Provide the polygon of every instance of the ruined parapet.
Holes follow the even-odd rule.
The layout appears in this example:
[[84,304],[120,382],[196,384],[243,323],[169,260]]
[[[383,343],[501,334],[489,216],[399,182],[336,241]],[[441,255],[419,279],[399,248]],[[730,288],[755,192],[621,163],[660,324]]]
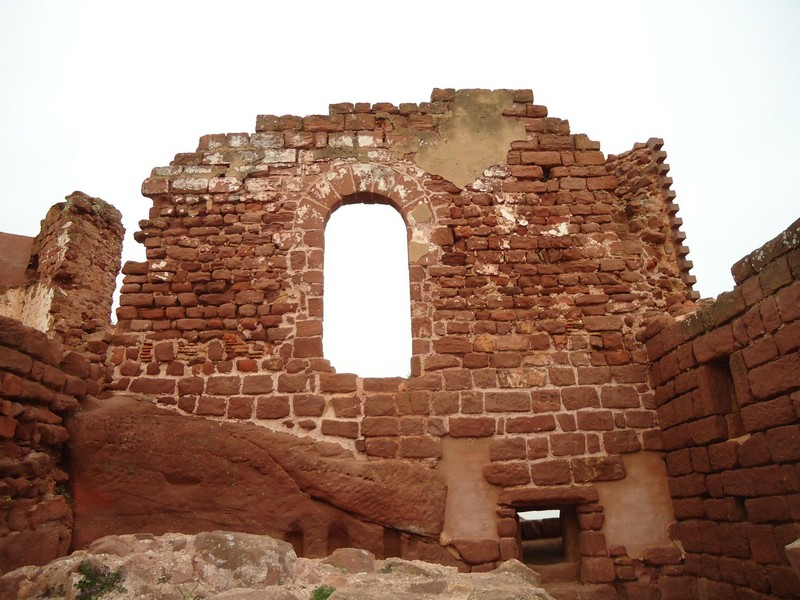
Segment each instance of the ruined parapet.
[[111,306],[116,276],[119,270],[123,233],[120,213],[112,206],[97,198],[92,198],[81,192],[73,192],[64,202],[52,206],[42,223],[40,233],[29,243],[23,278],[16,259],[15,281],[3,288],[2,314],[43,332],[72,349],[86,351],[86,336],[110,325]]
[[800,446],[800,281],[800,221],[733,266],[736,288],[676,322],[666,319],[653,324],[647,344],[659,421],[662,430],[669,484],[677,523],[670,533],[686,552],[685,571],[661,579],[662,592],[674,597],[720,598],[744,595],[755,598],[798,598],[800,580],[791,566],[785,547],[800,537],[798,505]]
[[63,424],[64,417],[78,407],[78,400],[85,396],[89,388],[86,379],[89,372],[89,362],[77,353],[64,350],[62,344],[48,338],[44,333],[25,326],[16,320],[0,317],[0,573],[28,564],[43,564],[65,554],[69,549],[72,532],[72,510],[67,489],[67,467],[64,463],[63,450],[69,435]]
[[606,168],[617,177],[618,185],[615,192],[619,200],[619,206],[631,236],[635,241],[633,250],[643,254],[651,267],[642,274],[653,278],[654,288],[662,290],[668,313],[677,314],[693,306],[690,301],[699,299],[699,294],[692,288],[697,279],[689,273],[693,264],[686,258],[689,252],[688,248],[684,245],[685,235],[681,229],[682,221],[677,215],[679,207],[674,201],[676,194],[671,188],[672,179],[666,175],[669,171],[662,139],[652,138],[646,143],[636,143],[632,150],[616,156],[609,156]]

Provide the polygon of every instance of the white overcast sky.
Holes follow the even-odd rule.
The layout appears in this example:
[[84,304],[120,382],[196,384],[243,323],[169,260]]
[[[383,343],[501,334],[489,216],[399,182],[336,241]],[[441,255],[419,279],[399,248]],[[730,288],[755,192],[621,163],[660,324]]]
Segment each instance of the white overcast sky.
[[76,189],[104,199],[121,210],[128,233],[124,258],[141,261],[143,252],[130,237],[150,206],[138,189],[152,167],[168,164],[175,153],[195,150],[199,136],[209,133],[254,131],[256,114],[326,114],[329,102],[427,102],[433,87],[533,88],[536,102],[549,106],[551,116],[569,119],[572,129],[600,142],[605,153],[619,153],[650,137],[663,137],[700,293],[706,298],[731,288],[730,265],[784,229],[800,215],[796,160],[800,131],[800,4],[797,0],[613,2],[534,1],[450,2],[408,0],[396,3],[347,1],[283,2],[140,0],[136,2],[0,0],[0,231],[34,236],[48,208]]

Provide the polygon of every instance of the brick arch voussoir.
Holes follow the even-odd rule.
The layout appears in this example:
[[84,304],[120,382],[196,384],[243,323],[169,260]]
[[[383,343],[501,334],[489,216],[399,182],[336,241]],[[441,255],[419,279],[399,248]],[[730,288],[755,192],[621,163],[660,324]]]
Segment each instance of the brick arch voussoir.
[[399,167],[372,163],[348,163],[333,169],[317,177],[308,188],[299,205],[298,223],[301,227],[322,228],[330,214],[344,199],[356,197],[366,201],[388,202],[398,210],[407,224],[411,223],[410,212],[423,203],[430,207],[429,195],[422,182],[422,173],[410,173]]

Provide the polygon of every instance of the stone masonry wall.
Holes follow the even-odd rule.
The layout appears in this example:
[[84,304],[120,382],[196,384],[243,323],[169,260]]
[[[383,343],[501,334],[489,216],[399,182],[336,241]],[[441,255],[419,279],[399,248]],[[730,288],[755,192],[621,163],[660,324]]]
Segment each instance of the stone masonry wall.
[[[146,395],[187,415],[250,421],[273,430],[337,442],[363,459],[404,458],[436,467],[446,450],[445,440],[489,440],[484,479],[501,492],[495,521],[509,523],[518,508],[580,505],[587,512],[602,511],[593,483],[626,478],[622,455],[661,448],[642,335],[645,319],[682,306],[693,298],[684,251],[676,251],[674,211],[662,168],[663,156],[650,146],[607,161],[596,142],[570,132],[568,121],[548,116],[529,91],[435,90],[430,102],[418,104],[335,104],[328,116],[258,116],[255,132],[203,136],[196,152],[177,155],[171,166],[156,168],[141,188],[154,205],[135,238],[147,248],[147,262],[126,264],[116,332],[110,348],[109,390]],[[371,379],[333,371],[322,354],[324,229],[329,214],[341,204],[380,201],[398,209],[408,228],[413,350],[410,378]],[[586,521],[593,544],[585,544],[585,581],[607,583],[616,577],[599,518]],[[518,554],[517,531],[505,524],[465,551],[475,566]],[[631,215],[632,191],[623,187],[637,177],[649,184],[648,209],[656,215],[643,229]]]
[[69,549],[72,530],[72,511],[68,497],[64,495],[67,478],[62,450],[69,434],[62,424],[64,416],[78,407],[78,401],[86,395],[90,362],[77,353],[64,350],[63,346],[40,332],[11,319],[0,317],[0,572],[7,572],[17,567],[29,564],[44,564],[66,553]]
[[87,335],[102,331],[110,325],[111,307],[119,268],[124,229],[121,224],[121,215],[114,207],[97,198],[92,198],[81,192],[73,192],[64,202],[54,205],[42,222],[41,231],[34,241],[28,272],[26,305],[22,320],[27,324],[41,330],[71,349],[85,352],[87,348]]
[[800,537],[800,280],[800,220],[782,234],[738,263],[732,269],[737,287],[683,320],[653,322],[647,347],[652,363],[651,376],[664,443],[669,481],[677,521],[672,534],[686,552],[685,575],[662,578],[662,598],[800,598],[800,581],[788,562],[784,547]]

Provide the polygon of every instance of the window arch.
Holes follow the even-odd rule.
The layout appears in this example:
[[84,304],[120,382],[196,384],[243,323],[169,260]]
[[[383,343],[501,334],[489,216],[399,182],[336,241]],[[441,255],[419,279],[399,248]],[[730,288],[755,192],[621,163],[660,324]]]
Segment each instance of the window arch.
[[338,372],[348,372],[367,377],[410,376],[411,338],[411,316],[408,259],[408,237],[405,223],[399,212],[390,204],[360,203],[356,195],[355,202],[343,205],[331,213],[325,228],[323,346],[324,355]]

